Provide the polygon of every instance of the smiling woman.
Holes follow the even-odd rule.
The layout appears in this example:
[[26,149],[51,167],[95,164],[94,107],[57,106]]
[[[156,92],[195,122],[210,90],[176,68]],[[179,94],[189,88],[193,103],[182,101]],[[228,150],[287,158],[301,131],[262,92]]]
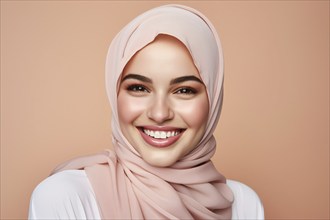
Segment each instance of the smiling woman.
[[38,219],[182,219],[263,219],[263,207],[256,193],[244,184],[226,179],[223,175],[218,172],[210,159],[215,154],[216,142],[213,134],[219,118],[222,104],[223,88],[223,62],[221,45],[215,29],[205,16],[194,9],[178,5],[169,5],[150,10],[133,20],[115,38],[110,46],[107,58],[106,75],[107,90],[112,110],[113,151],[106,151],[99,154],[74,159],[59,166],[48,179],[39,184],[32,195],[29,218]]
[[145,161],[152,165],[164,167],[172,165],[196,147],[204,134],[209,111],[207,94],[205,86],[201,80],[198,72],[188,51],[182,43],[175,38],[164,35],[159,35],[154,41],[136,54],[130,61],[124,69],[118,95],[118,109],[120,126],[124,135]]

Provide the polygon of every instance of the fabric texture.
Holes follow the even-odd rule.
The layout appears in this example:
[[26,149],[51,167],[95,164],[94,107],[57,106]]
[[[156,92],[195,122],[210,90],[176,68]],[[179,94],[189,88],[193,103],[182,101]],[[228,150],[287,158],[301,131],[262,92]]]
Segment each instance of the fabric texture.
[[[45,179],[36,187],[31,196],[28,219],[52,220],[59,219],[67,220],[70,219],[101,219],[95,196],[94,191],[84,170],[68,170],[59,172]],[[234,195],[235,199],[232,205],[232,219],[237,220],[243,220],[252,219],[250,220],[264,219],[264,213],[262,204],[258,196],[253,189],[237,181],[227,179],[227,184],[231,189]]]
[[[233,193],[227,185],[225,177],[218,172],[210,160],[216,149],[216,143],[213,132],[216,127],[221,111],[223,92],[223,59],[221,45],[214,27],[204,15],[194,9],[179,5],[167,5],[152,9],[142,14],[133,20],[119,32],[112,42],[109,49],[106,62],[106,87],[112,110],[112,119],[113,151],[108,150],[96,155],[77,158],[59,166],[53,173],[69,169],[85,169],[95,193],[102,219],[231,219],[231,206],[233,202]],[[202,139],[195,149],[171,166],[163,168],[151,166],[143,160],[135,149],[126,139],[122,133],[119,125],[117,107],[117,95],[121,74],[125,66],[133,56],[137,52],[153,41],[160,33],[172,36],[181,41],[188,49],[206,87],[209,101],[209,116],[205,133]]]

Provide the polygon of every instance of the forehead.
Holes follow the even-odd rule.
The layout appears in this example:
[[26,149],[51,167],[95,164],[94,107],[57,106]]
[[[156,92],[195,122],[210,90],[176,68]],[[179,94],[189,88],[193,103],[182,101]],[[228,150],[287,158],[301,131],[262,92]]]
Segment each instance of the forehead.
[[158,35],[153,42],[152,42],[136,53],[132,58],[126,65],[122,74],[122,77],[129,73],[141,74],[144,75],[155,76],[164,78],[166,76],[174,78],[183,76],[188,75],[194,75],[200,78],[199,73],[194,63],[189,51],[183,43],[177,39],[168,35]]

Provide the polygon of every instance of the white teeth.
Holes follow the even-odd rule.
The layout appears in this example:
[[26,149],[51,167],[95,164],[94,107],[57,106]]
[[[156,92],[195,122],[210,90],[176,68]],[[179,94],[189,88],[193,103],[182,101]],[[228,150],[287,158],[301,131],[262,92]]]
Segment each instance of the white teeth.
[[178,135],[181,132],[177,131],[155,131],[151,130],[143,129],[143,132],[149,136],[153,137],[154,138],[160,139],[164,139]]
[[160,135],[160,138],[165,139],[166,137],[166,132],[162,131]]

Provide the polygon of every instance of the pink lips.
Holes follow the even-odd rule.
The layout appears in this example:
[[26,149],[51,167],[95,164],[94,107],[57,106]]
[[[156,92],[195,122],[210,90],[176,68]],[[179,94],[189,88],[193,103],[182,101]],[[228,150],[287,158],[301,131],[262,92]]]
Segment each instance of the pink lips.
[[138,129],[141,135],[145,142],[154,147],[160,148],[164,148],[169,146],[176,142],[181,136],[184,131],[181,130],[181,131],[178,135],[169,137],[165,138],[167,139],[154,138],[144,133],[143,128],[151,130],[166,131],[170,131],[177,130],[179,129],[175,129],[168,127],[160,127],[154,128],[156,127],[145,126],[147,127],[141,127]]

